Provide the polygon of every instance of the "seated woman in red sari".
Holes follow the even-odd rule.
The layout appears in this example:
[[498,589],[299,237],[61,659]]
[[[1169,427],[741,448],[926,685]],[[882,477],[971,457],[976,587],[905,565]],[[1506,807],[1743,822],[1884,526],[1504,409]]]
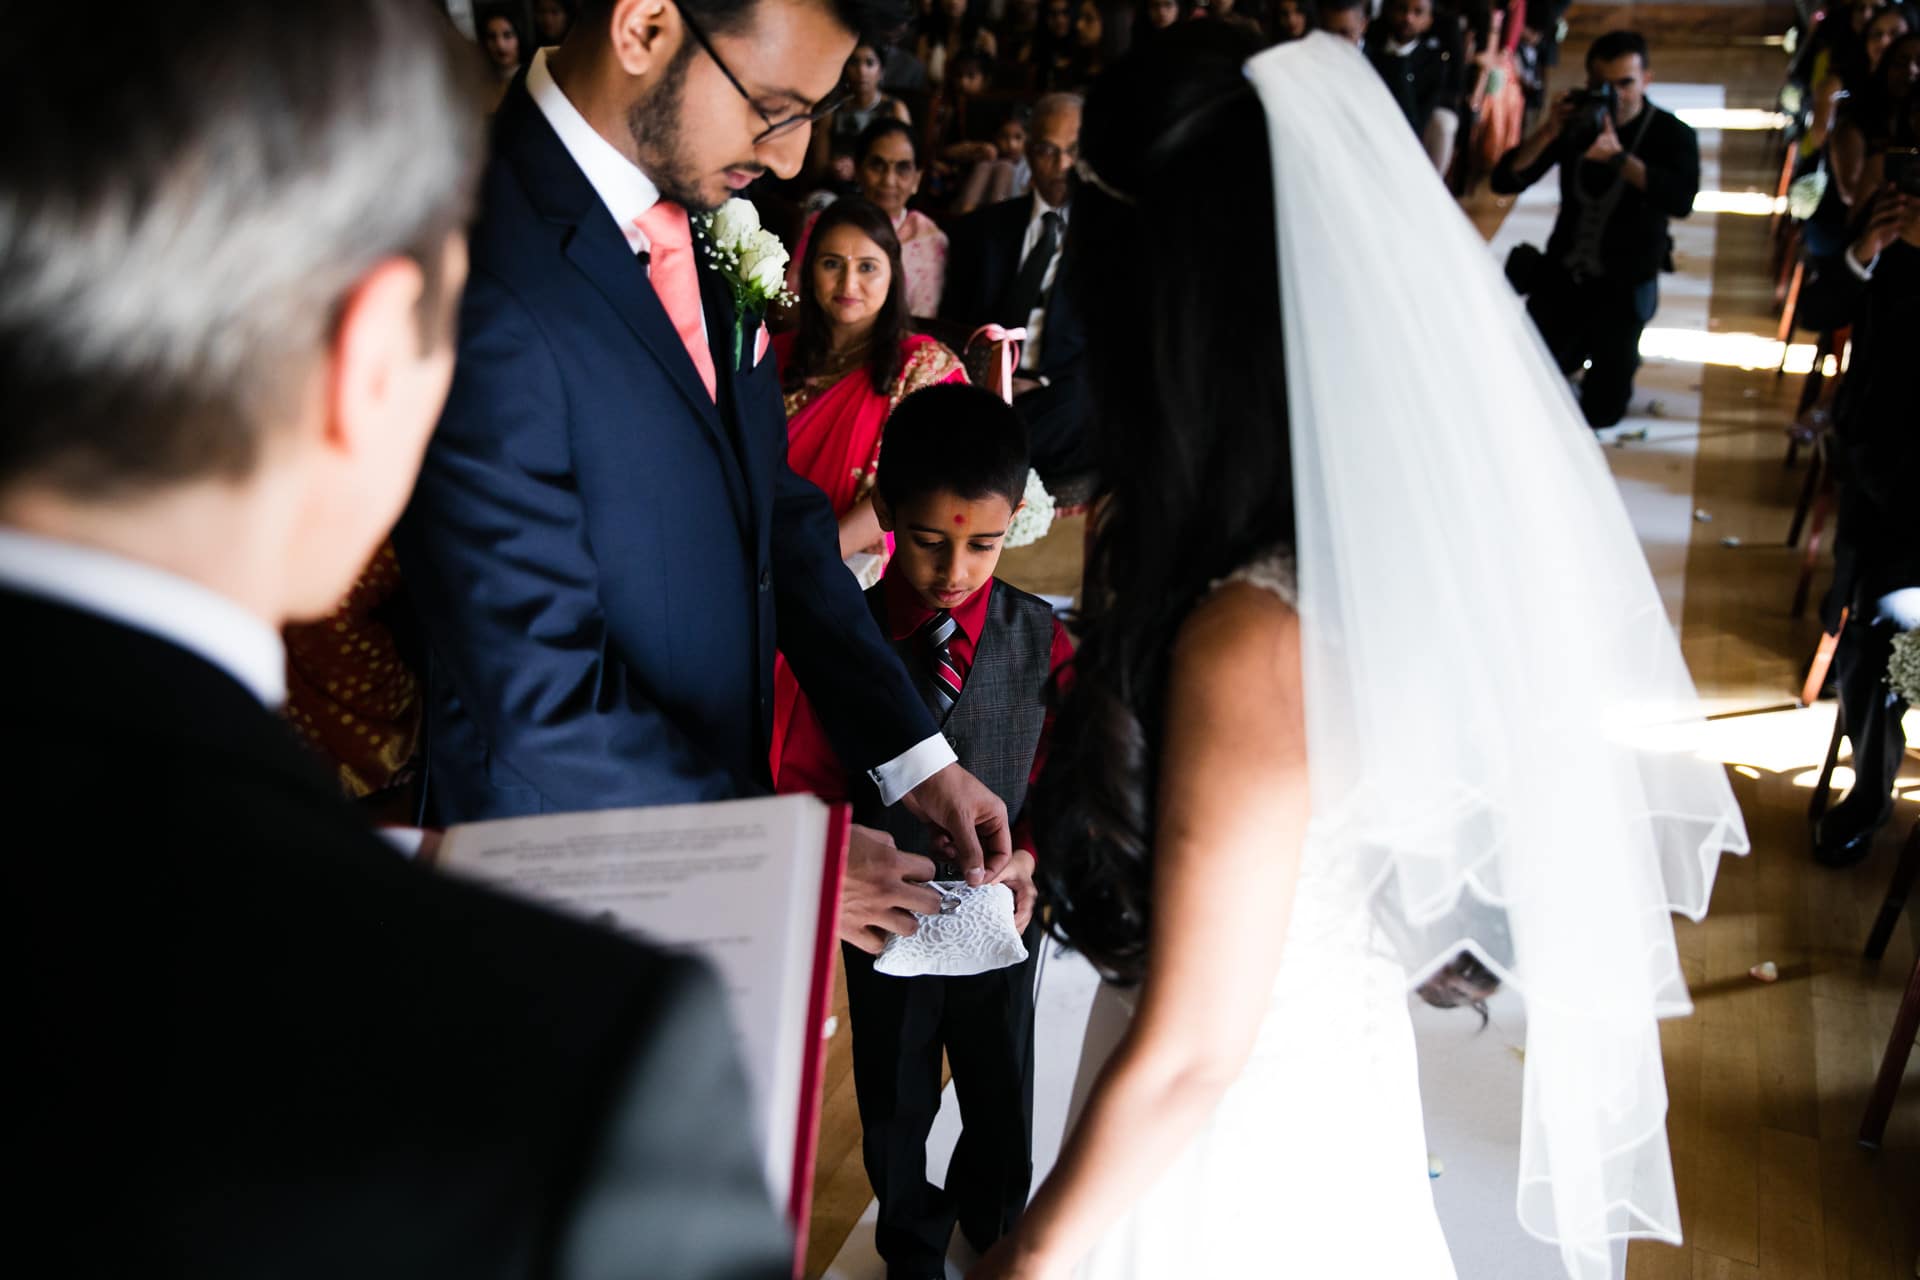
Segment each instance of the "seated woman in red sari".
[[[890,548],[873,511],[872,496],[884,423],[901,400],[916,390],[941,383],[967,381],[958,356],[937,341],[908,332],[899,240],[890,217],[866,200],[846,197],[823,211],[809,236],[799,275],[798,328],[773,340],[789,422],[789,462],[795,472],[825,491],[839,520],[841,555],[871,554],[867,576],[876,581]],[[773,763],[775,779],[799,687],[783,661],[776,663]]]

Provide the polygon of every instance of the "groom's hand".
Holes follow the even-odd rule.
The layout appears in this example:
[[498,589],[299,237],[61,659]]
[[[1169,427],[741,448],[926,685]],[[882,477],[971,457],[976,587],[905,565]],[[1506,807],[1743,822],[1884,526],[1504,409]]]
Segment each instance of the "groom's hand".
[[857,825],[852,827],[839,924],[840,938],[870,954],[879,954],[889,934],[910,935],[918,928],[915,913],[926,915],[938,914],[942,895],[925,884],[936,874],[934,864],[926,858],[900,851],[887,834]]
[[956,763],[937,771],[900,801],[912,815],[935,829],[935,847],[941,856],[958,864],[970,887],[996,880],[1012,856],[1011,832],[1005,805],[992,791]]

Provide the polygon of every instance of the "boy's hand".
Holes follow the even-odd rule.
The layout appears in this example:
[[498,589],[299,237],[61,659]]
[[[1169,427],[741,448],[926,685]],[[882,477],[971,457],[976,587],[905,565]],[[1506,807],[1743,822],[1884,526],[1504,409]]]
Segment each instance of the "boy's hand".
[[1024,850],[1016,850],[1009,862],[992,882],[1004,884],[1013,891],[1015,902],[1015,923],[1017,931],[1024,934],[1031,919],[1037,899],[1037,888],[1033,879],[1037,863],[1034,855]]

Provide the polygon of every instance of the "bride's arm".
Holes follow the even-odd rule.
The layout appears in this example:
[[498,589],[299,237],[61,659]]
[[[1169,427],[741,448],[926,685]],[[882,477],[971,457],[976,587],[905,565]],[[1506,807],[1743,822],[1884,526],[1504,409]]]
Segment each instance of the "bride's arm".
[[1297,616],[1275,597],[1254,587],[1230,586],[1201,605],[1183,628],[1171,661],[1156,832],[1153,913],[1148,965],[1137,1016],[1102,1073],[1057,1165],[1013,1233],[972,1274],[974,1278],[1064,1276],[1178,1156],[1242,1070],[1266,1012],[1286,933],[1309,811]]

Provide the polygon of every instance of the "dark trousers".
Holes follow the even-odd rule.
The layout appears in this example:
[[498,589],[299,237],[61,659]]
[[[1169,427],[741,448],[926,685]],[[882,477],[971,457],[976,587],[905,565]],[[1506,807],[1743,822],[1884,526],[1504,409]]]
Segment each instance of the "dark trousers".
[[1852,620],[1845,626],[1834,660],[1838,692],[1853,753],[1854,785],[1845,799],[1831,809],[1823,820],[1823,829],[1848,836],[1875,828],[1892,813],[1894,787],[1907,745],[1901,720],[1908,706],[1885,682],[1894,637],[1900,632],[1920,625],[1920,585],[1882,592],[1870,589],[1860,594]]
[[[865,1167],[880,1207],[875,1243],[890,1276],[940,1276],[956,1220],[971,1243],[984,1249],[1007,1232],[1026,1206],[1032,1178],[1034,983],[1041,939],[1037,920],[1027,933],[1027,963],[973,976],[899,978],[873,972],[873,957],[843,944],[853,1043],[853,1059]],[[926,1178],[926,1142],[940,1106],[942,1049],[950,1065],[963,1125],[942,1190]]]
[[1030,455],[1033,467],[1048,485],[1060,480],[1081,476],[1094,470],[1087,425],[1091,402],[1083,378],[1076,373],[1015,397],[1014,406],[1028,427]]
[[1625,416],[1640,361],[1638,349],[1642,332],[1658,307],[1658,279],[1630,286],[1606,279],[1576,282],[1560,268],[1548,267],[1528,303],[1528,310],[1563,374],[1570,374],[1591,360],[1580,389],[1580,404],[1588,424],[1596,429],[1615,425]]

